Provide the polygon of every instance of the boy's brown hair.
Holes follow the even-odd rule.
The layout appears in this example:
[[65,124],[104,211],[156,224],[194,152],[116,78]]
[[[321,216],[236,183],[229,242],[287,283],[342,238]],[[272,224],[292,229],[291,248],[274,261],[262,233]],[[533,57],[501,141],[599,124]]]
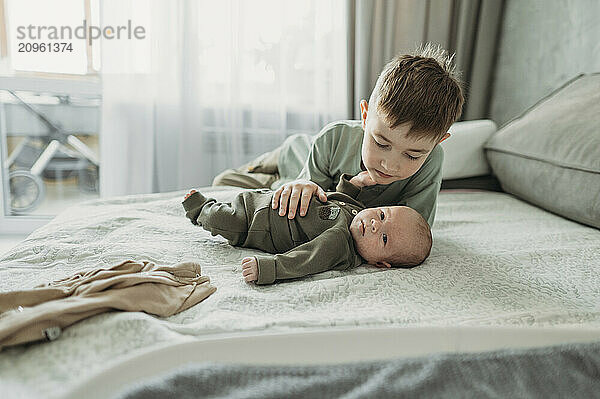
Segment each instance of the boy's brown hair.
[[454,55],[449,56],[447,52],[439,46],[428,44],[421,46],[412,54],[404,54],[395,56],[384,68],[379,77],[369,100],[370,107],[376,100],[375,109],[392,129],[406,122],[413,123],[408,135],[418,138],[429,138],[433,141],[439,141],[461,114],[464,101],[461,82],[453,62]]

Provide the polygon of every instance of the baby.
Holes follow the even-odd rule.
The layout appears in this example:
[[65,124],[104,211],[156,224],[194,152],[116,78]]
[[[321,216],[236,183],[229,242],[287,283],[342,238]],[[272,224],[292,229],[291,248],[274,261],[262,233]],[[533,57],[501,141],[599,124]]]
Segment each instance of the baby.
[[352,176],[343,174],[334,192],[327,194],[327,201],[323,202],[312,196],[311,203],[305,216],[292,219],[280,216],[271,206],[273,191],[266,189],[251,190],[240,193],[231,203],[220,203],[205,197],[194,189],[186,195],[182,204],[191,223],[201,226],[215,235],[220,234],[232,245],[258,249],[273,254],[247,257],[242,260],[242,271],[245,281],[260,284],[270,284],[277,280],[300,277],[329,270],[343,270],[366,263],[381,267],[407,267],[419,265],[428,257],[432,244],[431,232],[428,224],[418,212],[406,206],[396,206],[368,208],[353,198],[357,188],[349,182]]

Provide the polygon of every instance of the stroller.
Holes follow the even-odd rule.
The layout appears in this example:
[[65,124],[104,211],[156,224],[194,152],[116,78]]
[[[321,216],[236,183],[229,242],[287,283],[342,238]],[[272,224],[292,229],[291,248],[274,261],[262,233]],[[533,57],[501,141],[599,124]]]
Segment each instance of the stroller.
[[[59,126],[51,121],[41,112],[26,102],[12,90],[5,90],[13,97],[26,109],[37,117],[48,129],[48,134],[40,137],[27,136],[18,144],[5,161],[4,168],[9,171],[10,200],[11,214],[16,215],[21,215],[29,213],[38,207],[44,199],[45,193],[45,184],[41,177],[55,178],[66,170],[78,172],[78,184],[81,189],[90,192],[98,192],[98,184],[99,160],[95,153],[84,143],[73,135],[65,131]],[[61,98],[61,102],[68,102],[68,99]]]

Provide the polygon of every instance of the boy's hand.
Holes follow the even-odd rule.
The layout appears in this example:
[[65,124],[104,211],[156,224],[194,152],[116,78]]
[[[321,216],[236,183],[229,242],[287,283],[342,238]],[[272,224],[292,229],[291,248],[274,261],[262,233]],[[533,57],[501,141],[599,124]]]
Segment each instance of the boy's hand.
[[362,171],[348,181],[357,187],[362,187],[374,185],[376,184],[368,173],[367,171]]
[[257,261],[255,257],[246,257],[242,259],[242,273],[246,282],[256,281],[258,277],[258,266]]
[[309,206],[310,201],[313,195],[317,195],[322,202],[327,201],[327,197],[324,191],[320,186],[313,182],[308,180],[296,180],[296,181],[284,184],[274,193],[272,201],[272,208],[276,210],[279,206],[279,215],[284,216],[288,211],[288,219],[292,219],[295,217],[298,206],[298,202],[300,201],[300,216],[305,216]]
[[189,192],[191,193],[186,194],[184,198],[185,201],[188,197],[197,192],[197,191],[193,189]]

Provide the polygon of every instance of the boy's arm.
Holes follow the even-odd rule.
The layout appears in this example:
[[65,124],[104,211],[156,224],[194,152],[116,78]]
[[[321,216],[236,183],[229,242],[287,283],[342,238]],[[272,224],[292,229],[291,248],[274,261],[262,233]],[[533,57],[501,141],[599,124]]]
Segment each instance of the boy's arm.
[[436,213],[437,199],[441,186],[442,177],[443,150],[438,144],[430,155],[430,157],[419,172],[413,176],[407,185],[400,201],[398,205],[406,205],[418,211],[428,223],[430,227],[433,226]]
[[336,125],[328,125],[317,135],[313,141],[306,161],[303,168],[295,180],[284,184],[275,191],[272,205],[273,209],[279,208],[279,215],[282,216],[287,213],[289,219],[293,219],[296,215],[296,211],[299,210],[300,215],[304,216],[308,209],[312,196],[317,195],[323,201],[327,200],[325,190],[330,190],[333,184],[333,180],[329,172],[330,162],[333,147],[331,131]]
[[332,179],[339,174],[340,167],[347,168],[349,164],[353,164],[360,155],[360,143],[362,139],[362,129],[360,136],[355,128],[359,125],[353,126],[346,121],[330,123],[322,129],[312,142],[306,161],[296,180],[285,184],[276,190],[273,199],[273,209],[280,209],[279,214],[283,216],[287,213],[289,219],[294,219],[300,201],[300,215],[304,216],[308,208],[310,200],[314,195],[318,195],[321,201],[326,201],[327,198],[323,190],[332,191],[337,183]]
[[326,127],[314,140],[303,168],[295,180],[284,184],[275,191],[273,198],[272,208],[275,209],[279,208],[279,215],[283,216],[287,213],[289,219],[293,219],[296,215],[297,209],[302,217],[305,215],[308,209],[311,197],[317,194],[322,201],[328,200],[324,191],[331,187],[333,181],[328,172],[329,168],[331,152],[331,134],[327,134],[329,127]]
[[422,190],[407,198],[403,203],[405,205],[418,211],[428,223],[430,227],[432,227],[435,219],[437,204],[437,196],[440,190],[441,185],[441,181],[438,182],[434,181],[422,188]]
[[307,159],[302,170],[296,179],[303,179],[313,181],[325,190],[329,190],[333,184],[333,180],[329,173],[330,164],[330,160],[332,152],[332,135],[325,132],[323,132],[317,136],[313,142]]
[[283,254],[271,255],[255,255],[258,263],[258,275],[257,284],[271,284],[276,280],[300,277],[333,269],[343,270],[352,266],[349,256],[354,250],[350,246],[349,231],[334,227],[325,231],[314,239],[299,246]]

